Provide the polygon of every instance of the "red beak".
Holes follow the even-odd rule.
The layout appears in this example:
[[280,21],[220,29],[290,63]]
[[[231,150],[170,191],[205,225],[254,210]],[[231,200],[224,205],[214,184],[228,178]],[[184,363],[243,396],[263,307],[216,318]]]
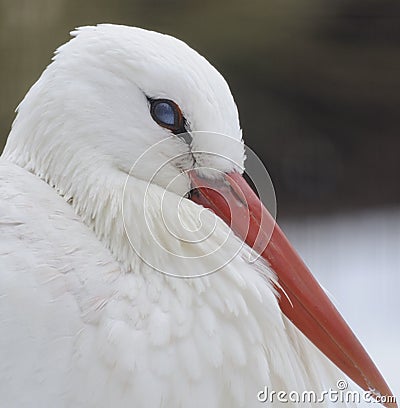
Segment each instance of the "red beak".
[[[241,175],[235,172],[225,175],[225,183],[216,182],[198,176],[195,170],[190,175],[195,192],[192,197],[193,201],[212,210],[229,225],[234,232],[266,260],[277,276],[280,287],[276,288],[280,294],[279,303],[282,311],[304,335],[340,369],[364,390],[375,396],[392,396],[390,389],[375,365],[363,347],[292,246],[273,218]],[[398,407],[394,401],[383,405],[392,408]]]

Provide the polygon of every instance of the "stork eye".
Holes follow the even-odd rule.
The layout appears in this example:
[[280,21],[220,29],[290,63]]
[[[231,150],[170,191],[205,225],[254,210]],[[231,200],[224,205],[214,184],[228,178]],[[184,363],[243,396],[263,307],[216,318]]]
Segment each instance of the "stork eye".
[[178,105],[174,102],[170,100],[166,99],[150,99],[150,112],[152,117],[155,122],[161,126],[170,130],[176,134],[185,132],[185,123],[183,115]]

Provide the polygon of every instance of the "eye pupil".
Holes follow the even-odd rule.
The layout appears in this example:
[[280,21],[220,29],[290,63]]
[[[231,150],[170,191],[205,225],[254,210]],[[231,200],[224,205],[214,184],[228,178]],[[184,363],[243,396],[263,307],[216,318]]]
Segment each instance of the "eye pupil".
[[148,98],[150,105],[150,112],[153,119],[157,124],[172,131],[175,135],[176,134],[186,133],[185,126],[185,120],[181,111],[179,107],[176,103],[171,100],[165,99],[152,99]]
[[174,126],[175,124],[175,119],[176,115],[174,110],[172,106],[166,102],[158,102],[154,107],[154,111],[153,109],[154,114],[158,120],[159,121],[165,124],[170,126]]

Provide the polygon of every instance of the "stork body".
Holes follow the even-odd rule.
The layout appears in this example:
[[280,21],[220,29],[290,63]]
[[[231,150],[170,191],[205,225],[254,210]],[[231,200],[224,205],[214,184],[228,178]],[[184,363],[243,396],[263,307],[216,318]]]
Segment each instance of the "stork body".
[[[249,265],[240,256],[235,258],[222,270],[209,276],[193,279],[181,279],[164,275],[150,268],[121,242],[121,254],[130,253],[129,258],[118,261],[111,251],[52,188],[26,170],[1,160],[1,185],[2,213],[1,226],[2,240],[1,297],[0,385],[3,404],[9,407],[132,407],[241,407],[258,407],[257,394],[266,385],[275,390],[322,390],[324,384],[336,383],[336,376],[327,376],[330,364],[282,315],[271,284],[259,272],[258,268],[272,277],[265,265]],[[123,229],[122,217],[115,217],[112,239],[118,240]],[[188,201],[187,215],[196,219],[201,208]],[[162,190],[154,186],[154,196],[161,198]],[[132,201],[139,189],[132,184]],[[136,214],[132,214],[132,220],[142,220]],[[141,230],[139,221],[134,228]],[[221,222],[220,229],[228,228]]]

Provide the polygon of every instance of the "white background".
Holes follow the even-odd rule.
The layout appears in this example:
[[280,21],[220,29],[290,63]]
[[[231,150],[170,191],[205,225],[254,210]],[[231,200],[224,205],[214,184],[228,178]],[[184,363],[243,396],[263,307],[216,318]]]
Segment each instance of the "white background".
[[365,347],[386,379],[398,401],[400,401],[400,241],[400,210],[389,209],[350,214],[287,220],[279,222],[291,242],[301,255],[320,282],[331,294],[337,306]]

